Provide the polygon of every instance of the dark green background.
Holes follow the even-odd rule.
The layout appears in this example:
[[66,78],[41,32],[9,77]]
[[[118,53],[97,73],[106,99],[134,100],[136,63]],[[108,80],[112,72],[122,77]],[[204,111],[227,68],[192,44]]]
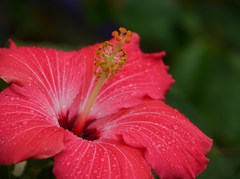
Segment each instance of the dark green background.
[[[11,38],[19,45],[32,45],[57,48],[66,50],[77,49],[90,44],[110,38],[111,31],[123,26],[139,33],[141,37],[141,46],[144,52],[150,53],[165,50],[168,55],[164,60],[170,67],[170,72],[176,80],[176,82],[166,97],[167,103],[177,108],[187,116],[208,135],[214,140],[214,145],[212,150],[208,155],[211,161],[207,169],[197,178],[217,179],[240,178],[240,51],[240,1],[236,0],[201,0],[197,1],[183,0],[86,0],[51,0],[1,0],[0,5],[0,46],[7,46],[7,39]],[[33,169],[38,167],[35,160],[31,160],[27,170],[24,174],[25,178],[36,175],[42,169]],[[11,167],[1,166],[0,171],[0,178],[8,177],[8,171]],[[41,177],[49,173],[49,162],[42,161],[46,167],[40,173]]]

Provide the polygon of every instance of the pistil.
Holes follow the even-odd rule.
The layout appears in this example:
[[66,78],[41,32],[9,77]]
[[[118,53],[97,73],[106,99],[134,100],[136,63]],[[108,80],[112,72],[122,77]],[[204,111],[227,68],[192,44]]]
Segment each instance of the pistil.
[[90,96],[87,102],[83,111],[82,111],[80,119],[77,120],[73,129],[73,133],[79,136],[80,136],[84,127],[90,111],[95,101],[100,90],[103,85],[106,78],[105,75],[101,75],[101,76],[97,82],[97,83]]
[[116,42],[115,46],[111,43],[107,41],[101,44],[100,45],[96,53],[95,63],[96,69],[94,73],[96,77],[96,83],[94,88],[89,98],[88,99],[79,119],[77,119],[73,128],[73,133],[79,136],[81,135],[84,128],[90,112],[92,107],[94,104],[97,98],[97,96],[100,91],[106,80],[111,80],[114,76],[115,74],[119,72],[119,71],[127,61],[127,57],[126,52],[122,49],[122,45],[126,43],[130,43],[130,37],[132,36],[132,32],[128,31],[124,28],[119,28],[120,34],[116,31],[113,32],[112,35],[115,38]]

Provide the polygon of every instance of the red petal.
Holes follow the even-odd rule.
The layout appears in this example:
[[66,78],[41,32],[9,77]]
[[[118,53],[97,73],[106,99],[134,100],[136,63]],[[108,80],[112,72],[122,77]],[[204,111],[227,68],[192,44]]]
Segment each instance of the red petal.
[[[90,118],[99,118],[107,115],[112,114],[122,108],[127,108],[135,105],[139,103],[143,97],[147,95],[155,99],[163,99],[165,93],[173,82],[173,80],[167,72],[168,67],[163,64],[162,58],[165,54],[165,52],[161,52],[153,54],[145,54],[140,50],[139,45],[139,38],[137,34],[134,34],[130,42],[132,43],[124,45],[124,49],[127,53],[128,59],[127,64],[123,66],[119,73],[115,75],[113,79],[104,84],[99,94],[90,114]],[[81,112],[85,105],[94,86],[95,78],[93,74],[94,66],[94,59],[96,52],[98,48],[98,44],[94,45],[81,50],[82,59],[84,59],[83,64],[83,69],[87,69],[84,77],[82,83],[82,90],[78,99],[76,105],[80,103],[80,107],[75,109],[80,109]],[[73,112],[74,116],[77,112]]]
[[27,86],[23,88],[13,85],[0,93],[0,164],[9,164],[16,163],[23,160],[30,158],[46,158],[54,155],[62,150],[64,146],[63,142],[64,136],[64,130],[59,127],[57,119],[51,106],[41,92],[37,90]]
[[144,159],[141,151],[125,145],[119,143],[108,141],[89,141],[79,138],[68,132],[66,132],[66,136],[65,141],[66,147],[62,152],[55,156],[54,161],[54,167],[53,171],[58,179],[88,178],[113,179],[111,178],[128,179],[143,179],[152,178],[151,170],[149,166]]
[[194,178],[205,169],[208,162],[208,160],[204,155],[211,149],[212,143],[211,139],[204,134],[185,117],[179,112],[160,101],[150,101],[130,109],[124,110],[113,117],[98,120],[89,127],[90,132],[94,130],[98,131],[94,135],[100,135],[100,139],[117,140],[123,138],[124,142],[134,147],[146,148],[145,154],[145,158],[161,178]]
[[16,47],[11,41],[11,47],[8,49],[0,49],[0,76],[5,80],[10,83],[14,83],[22,86],[30,83],[37,86],[43,93],[45,93],[51,103],[54,107],[55,112],[60,115],[66,116],[67,111],[73,101],[75,97],[78,93],[80,88],[80,83],[83,73],[79,62],[80,60],[78,52],[65,52],[58,50],[47,49],[32,47]]

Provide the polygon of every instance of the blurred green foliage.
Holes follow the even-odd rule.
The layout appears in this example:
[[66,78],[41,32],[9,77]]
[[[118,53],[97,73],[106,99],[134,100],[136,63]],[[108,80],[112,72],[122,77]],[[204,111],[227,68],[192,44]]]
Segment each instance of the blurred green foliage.
[[[210,163],[205,172],[198,177],[206,179],[240,178],[240,52],[240,2],[236,0],[221,1],[213,0],[200,0],[196,1],[184,0],[97,0],[54,0],[50,1],[44,0],[25,0],[21,1],[15,0],[2,0],[0,6],[0,46],[6,46],[8,38],[12,38],[19,44],[34,45],[64,49],[74,49],[110,38],[110,32],[120,26],[124,26],[139,33],[141,37],[141,48],[148,53],[164,50],[168,53],[164,61],[170,66],[170,72],[176,81],[166,98],[167,102],[181,111],[214,140],[214,146],[209,155]],[[8,171],[10,167],[2,166],[0,170],[1,177],[6,178],[7,174],[1,171]],[[40,172],[43,176],[48,173]],[[47,167],[46,172],[51,171]]]

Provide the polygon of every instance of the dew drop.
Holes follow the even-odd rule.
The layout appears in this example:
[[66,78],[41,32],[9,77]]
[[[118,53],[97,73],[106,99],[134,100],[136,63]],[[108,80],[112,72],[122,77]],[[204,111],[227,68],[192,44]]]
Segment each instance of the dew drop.
[[176,131],[178,128],[178,127],[179,126],[175,125],[173,126]]

